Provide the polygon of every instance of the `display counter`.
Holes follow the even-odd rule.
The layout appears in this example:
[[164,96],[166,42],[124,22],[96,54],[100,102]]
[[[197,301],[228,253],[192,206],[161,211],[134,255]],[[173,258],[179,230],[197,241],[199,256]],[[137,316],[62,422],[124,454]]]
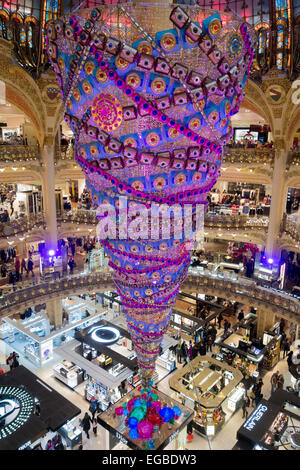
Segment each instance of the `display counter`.
[[274,331],[269,332],[264,334],[262,339],[256,338],[256,333],[257,315],[249,313],[243,320],[239,322],[232,328],[228,330],[223,336],[216,339],[215,344],[217,348],[216,358],[220,360],[225,360],[230,365],[237,367],[243,374],[257,378],[259,374],[259,369],[264,368],[270,370],[279,361],[280,345],[281,336]]
[[166,350],[162,355],[158,357],[155,364],[169,371],[173,371],[175,369],[176,365],[176,360],[175,356],[173,352],[169,350]]
[[74,389],[78,385],[83,382],[84,378],[84,371],[79,367],[74,364],[74,363],[63,360],[53,368],[54,376],[56,378],[68,386]]
[[241,407],[243,399],[245,395],[245,388],[241,383],[243,376],[241,372],[208,356],[198,356],[187,365],[180,370],[174,373],[169,380],[170,388],[176,392],[176,398],[185,402],[186,405],[194,408],[196,412],[193,423],[196,430],[202,434],[210,436],[214,436],[220,429],[224,422],[228,420],[233,413]]
[[119,400],[121,396],[117,386],[115,389],[111,389],[102,383],[95,379],[90,378],[85,387],[85,397],[87,401],[96,400],[98,404],[98,410],[105,411],[109,407],[110,403],[115,403]]
[[74,420],[68,422],[58,430],[58,433],[65,439],[67,446],[73,449],[77,446],[79,446],[82,442],[82,433],[80,429],[74,424]]

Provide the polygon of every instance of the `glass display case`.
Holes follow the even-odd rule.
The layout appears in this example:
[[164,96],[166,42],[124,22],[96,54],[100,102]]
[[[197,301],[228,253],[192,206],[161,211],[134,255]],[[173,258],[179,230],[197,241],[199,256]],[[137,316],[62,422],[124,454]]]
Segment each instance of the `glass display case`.
[[74,420],[71,420],[61,427],[58,431],[59,434],[65,439],[67,446],[71,448],[72,449],[82,443],[82,433],[80,429],[75,425]]

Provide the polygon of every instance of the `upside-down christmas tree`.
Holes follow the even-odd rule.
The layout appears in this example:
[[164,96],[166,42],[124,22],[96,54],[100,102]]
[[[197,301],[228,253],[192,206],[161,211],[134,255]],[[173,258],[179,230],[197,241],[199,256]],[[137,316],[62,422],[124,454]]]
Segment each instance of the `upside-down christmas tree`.
[[[222,160],[223,147],[233,134],[229,118],[237,112],[244,96],[243,90],[249,74],[255,50],[255,36],[246,23],[236,16],[194,6],[171,5],[153,1],[150,5],[142,1],[136,3],[100,6],[92,9],[83,9],[47,24],[46,35],[48,54],[59,84],[64,105],[64,118],[73,130],[75,138],[74,155],[86,176],[88,188],[96,205],[107,204],[116,209],[116,235],[101,240],[110,260],[116,289],[123,301],[123,306],[138,362],[140,373],[145,382],[152,377],[163,336],[169,323],[172,307],[181,284],[186,275],[190,260],[190,239],[183,232],[181,237],[164,237],[160,218],[159,237],[141,235],[132,239],[127,231],[121,238],[121,218],[120,197],[129,199],[124,213],[129,221],[134,222],[142,209],[163,204],[170,209],[190,204],[194,216],[197,204],[206,205],[206,196],[217,180]],[[171,214],[170,225],[173,230],[177,218]]]

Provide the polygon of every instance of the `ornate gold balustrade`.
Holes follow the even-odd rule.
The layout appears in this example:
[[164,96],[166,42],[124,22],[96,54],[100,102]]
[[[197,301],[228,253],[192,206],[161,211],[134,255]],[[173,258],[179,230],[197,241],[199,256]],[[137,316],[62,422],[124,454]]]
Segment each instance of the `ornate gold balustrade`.
[[299,242],[300,240],[300,224],[290,220],[291,219],[285,218],[283,220],[282,226],[283,224],[283,231],[287,233],[291,236],[291,238],[297,242]]
[[286,165],[288,169],[291,165],[300,166],[300,151],[291,151],[293,152],[289,152],[287,159],[287,163]]
[[0,163],[14,163],[18,164],[20,162],[25,163],[27,162],[40,161],[41,157],[40,149],[38,145],[0,145]]
[[38,214],[40,215],[30,217],[30,218],[26,217],[22,217],[6,222],[0,222],[0,237],[6,237],[13,236],[20,233],[24,233],[29,231],[38,226],[44,223],[44,219],[42,214]]
[[[239,301],[257,308],[260,311],[268,311],[296,323],[300,323],[300,301],[283,293],[256,285],[255,281],[244,278],[240,278],[237,280],[227,279],[208,272],[201,273],[196,269],[190,268],[189,274],[181,289],[187,292],[198,292]],[[112,278],[112,271],[108,268],[102,268],[99,272],[93,273],[83,273],[78,275],[70,276],[47,282],[41,282],[32,286],[19,289],[0,298],[0,316],[3,316],[25,310],[27,306],[31,306],[45,302],[53,298],[62,298],[72,294],[83,292],[115,290]]]
[[239,148],[225,147],[223,161],[224,163],[252,165],[253,164],[257,164],[273,166],[274,162],[275,154],[275,150],[270,148]]

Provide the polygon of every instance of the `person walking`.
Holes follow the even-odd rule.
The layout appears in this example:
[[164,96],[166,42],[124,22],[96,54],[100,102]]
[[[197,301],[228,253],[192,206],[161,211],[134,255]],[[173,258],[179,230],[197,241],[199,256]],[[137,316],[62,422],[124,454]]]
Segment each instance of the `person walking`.
[[281,374],[279,374],[277,381],[277,389],[283,389],[284,385],[284,376]]
[[184,365],[188,364],[187,363],[187,358],[188,354],[187,347],[185,342],[184,340],[181,346],[181,353],[184,360]]
[[293,352],[294,351],[290,350],[287,355],[287,362],[289,368],[292,364],[292,360]]
[[271,377],[271,394],[273,394],[276,390],[278,387],[278,381],[279,375],[279,371],[276,371]]
[[256,384],[254,384],[251,389],[249,394],[251,401],[251,406],[254,407],[256,394],[255,395],[256,389]]
[[97,427],[98,423],[96,417],[94,417],[92,421],[92,427],[94,435],[95,436],[97,436]]
[[182,362],[182,355],[181,346],[180,342],[178,342],[176,350],[176,354],[178,363],[181,364]]
[[91,419],[88,414],[87,412],[86,412],[83,419],[82,420],[82,427],[85,433],[86,433],[87,439],[89,439],[89,432],[91,425]]
[[23,275],[24,270],[27,272],[26,262],[24,258],[22,258],[21,265],[21,275]]
[[15,351],[12,353],[13,359],[13,366],[11,367],[15,368],[19,366],[19,360],[18,362],[19,356]]
[[212,352],[213,338],[211,334],[209,334],[207,338],[207,351],[208,351]]
[[243,400],[242,409],[243,410],[243,414],[242,418],[246,418],[247,420],[248,414],[248,408],[250,405],[250,400],[248,396],[246,395]]
[[188,355],[190,360],[194,359],[193,358],[193,351],[192,342],[191,339],[189,344],[188,351]]
[[34,264],[32,259],[31,256],[28,260],[27,267],[27,277],[30,271],[32,275],[32,277],[34,277],[33,266]]
[[54,446],[51,439],[50,438],[47,442],[45,449],[46,450],[54,450]]
[[244,314],[243,309],[241,309],[238,315],[238,321],[242,321],[244,318]]
[[203,340],[201,340],[199,348],[199,351],[201,356],[205,356],[206,354],[206,346]]
[[221,329],[221,325],[223,318],[222,312],[220,312],[218,316],[218,325],[219,329]]
[[13,353],[10,353],[10,354],[6,360],[6,363],[10,368],[11,371],[13,369],[13,365],[14,361]]
[[288,339],[287,338],[284,342],[283,347],[283,359],[284,359],[286,355],[287,355],[290,350],[290,343]]

